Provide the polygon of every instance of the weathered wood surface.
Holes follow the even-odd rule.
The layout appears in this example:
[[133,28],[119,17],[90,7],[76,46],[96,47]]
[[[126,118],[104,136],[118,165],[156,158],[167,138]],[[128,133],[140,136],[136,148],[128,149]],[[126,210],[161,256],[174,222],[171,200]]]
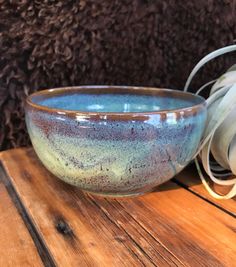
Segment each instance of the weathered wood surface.
[[15,191],[36,230],[41,243],[45,243],[45,248],[55,264],[59,266],[189,266],[236,266],[236,220],[232,215],[206,201],[189,191],[172,182],[167,183],[159,188],[159,190],[141,197],[128,199],[106,199],[90,196],[83,193],[76,188],[66,184],[49,173],[41,164],[35,155],[32,149],[17,149],[1,153],[0,158],[4,168]]
[[4,267],[21,266],[26,266],[33,267],[43,266],[42,262],[39,256],[35,245],[24,223],[6,190],[5,186],[0,182],[0,266]]
[[[236,196],[232,199],[226,200],[219,200],[212,197],[203,186],[195,168],[194,164],[189,167],[188,167],[175,177],[175,180],[179,182],[179,184],[187,188],[192,192],[196,193],[197,194],[203,198],[209,201],[215,205],[230,213],[235,217],[236,217]],[[212,189],[213,187],[215,191],[220,194],[225,194],[229,189],[229,187],[212,184]]]

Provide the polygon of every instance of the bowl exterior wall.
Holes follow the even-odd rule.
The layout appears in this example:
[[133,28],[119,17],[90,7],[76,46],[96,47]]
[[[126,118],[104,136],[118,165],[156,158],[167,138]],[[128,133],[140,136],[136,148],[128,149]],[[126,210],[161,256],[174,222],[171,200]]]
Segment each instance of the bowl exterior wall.
[[35,151],[45,167],[56,176],[66,182],[77,186],[83,190],[100,194],[123,195],[136,194],[152,190],[156,186],[170,179],[187,165],[196,151],[204,130],[206,119],[206,109],[205,104],[191,115],[185,116],[185,112],[169,112],[165,114],[146,114],[144,119],[135,120],[126,116],[125,120],[107,120],[105,116],[95,119],[85,115],[66,116],[65,114],[45,112],[30,106],[26,106],[26,121],[29,134]]

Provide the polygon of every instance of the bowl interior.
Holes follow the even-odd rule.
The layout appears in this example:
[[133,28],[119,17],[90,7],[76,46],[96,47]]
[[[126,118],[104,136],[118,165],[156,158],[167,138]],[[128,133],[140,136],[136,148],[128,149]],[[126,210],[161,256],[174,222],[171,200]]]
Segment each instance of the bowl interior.
[[33,94],[30,99],[31,102],[37,105],[55,109],[86,112],[105,112],[110,113],[144,112],[151,112],[167,110],[171,110],[187,108],[203,103],[204,99],[189,93],[186,93],[179,91],[165,89],[149,88],[121,87],[79,87],[75,88],[66,88],[46,90]]

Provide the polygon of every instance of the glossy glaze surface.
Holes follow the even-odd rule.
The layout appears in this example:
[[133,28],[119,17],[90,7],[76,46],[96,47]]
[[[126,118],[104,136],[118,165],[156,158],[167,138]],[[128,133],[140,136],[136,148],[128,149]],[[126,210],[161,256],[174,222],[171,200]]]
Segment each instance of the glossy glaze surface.
[[[170,110],[189,107],[193,103],[187,99],[178,98],[178,99],[169,96],[165,96],[139,95],[134,95],[129,93],[123,94],[99,94],[74,93],[66,95],[62,95],[40,100],[38,104],[51,108],[71,110],[93,112],[150,112],[164,110],[167,108]],[[195,103],[198,103],[197,98]]]
[[[26,120],[29,133],[35,150],[43,164],[54,174],[61,179],[82,189],[94,193],[118,196],[144,193],[151,190],[156,186],[170,179],[187,165],[196,151],[204,129],[206,117],[206,109],[204,100],[190,94],[147,88],[130,88],[106,87],[97,89],[88,88],[80,88],[52,90],[35,94],[27,100],[26,111]],[[97,106],[103,106],[102,111]]]

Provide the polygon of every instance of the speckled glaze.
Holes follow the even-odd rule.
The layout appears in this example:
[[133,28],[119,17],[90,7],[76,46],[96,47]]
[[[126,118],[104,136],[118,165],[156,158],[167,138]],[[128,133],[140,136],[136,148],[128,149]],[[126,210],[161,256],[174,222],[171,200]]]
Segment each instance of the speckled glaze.
[[203,98],[187,93],[172,90],[152,88],[90,86],[86,87],[63,88],[40,91],[27,98],[26,105],[26,121],[29,134],[34,148],[39,158],[47,169],[62,180],[90,193],[117,196],[136,195],[150,191],[156,186],[170,179],[187,165],[195,153],[204,130],[206,119],[206,106]]

